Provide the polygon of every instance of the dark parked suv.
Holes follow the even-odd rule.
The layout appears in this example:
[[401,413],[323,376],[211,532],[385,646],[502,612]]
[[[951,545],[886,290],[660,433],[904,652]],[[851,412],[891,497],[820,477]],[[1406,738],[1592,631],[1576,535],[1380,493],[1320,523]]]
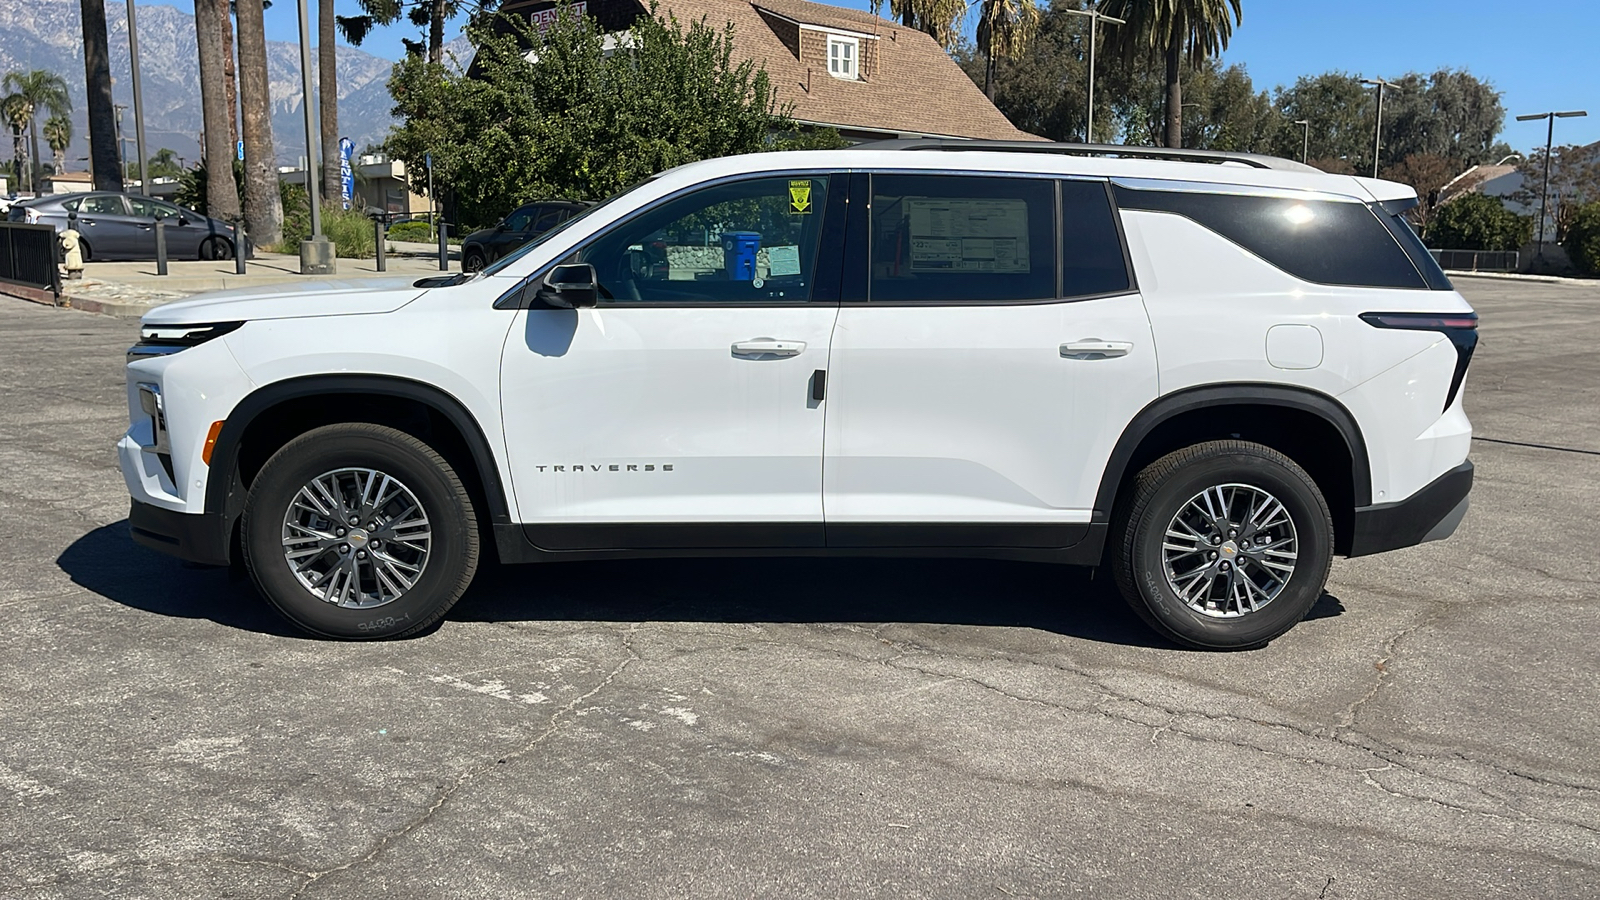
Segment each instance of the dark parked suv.
[[59,232],[68,228],[73,213],[80,238],[80,247],[84,260],[153,259],[156,255],[154,222],[159,218],[165,220],[165,237],[168,256],[177,259],[225,259],[233,256],[234,226],[158,199],[132,194],[96,191],[48,196],[13,204],[8,213],[10,221],[53,225]]
[[475,272],[588,208],[589,204],[575,201],[537,201],[523,205],[507,216],[493,228],[480,230],[467,236],[462,243],[462,263],[464,272]]

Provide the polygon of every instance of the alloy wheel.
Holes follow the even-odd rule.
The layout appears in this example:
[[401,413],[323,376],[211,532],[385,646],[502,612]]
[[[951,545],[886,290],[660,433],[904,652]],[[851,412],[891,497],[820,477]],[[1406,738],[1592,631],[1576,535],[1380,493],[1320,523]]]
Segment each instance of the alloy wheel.
[[1298,558],[1298,538],[1294,523],[1284,504],[1268,491],[1248,484],[1229,483],[1213,486],[1191,497],[1176,513],[1166,528],[1162,546],[1163,567],[1168,587],[1194,612],[1213,618],[1233,618],[1257,612],[1278,597],[1293,576]]
[[283,522],[282,543],[285,561],[301,586],[323,601],[344,608],[372,608],[391,603],[406,594],[421,576],[429,560],[432,536],[426,512],[415,494],[406,485],[384,472],[366,468],[341,468],[321,474],[302,486],[288,506]]

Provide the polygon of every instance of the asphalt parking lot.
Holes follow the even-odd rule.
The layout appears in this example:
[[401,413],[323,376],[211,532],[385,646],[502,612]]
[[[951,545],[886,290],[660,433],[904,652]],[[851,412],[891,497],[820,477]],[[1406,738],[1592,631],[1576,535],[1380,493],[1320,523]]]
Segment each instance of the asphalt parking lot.
[[1474,509],[1452,541],[1335,564],[1327,594],[1296,630],[1261,651],[1196,653],[1165,645],[1124,608],[1105,574],[1003,562],[769,560],[590,563],[486,570],[438,631],[408,642],[356,645],[302,639],[224,571],[188,568],[128,542],[126,495],[111,446],[126,425],[121,362],[137,323],[0,299],[0,708],[0,890],[4,898],[1009,897],[1181,898],[1590,897],[1600,895],[1600,672],[1600,287],[1459,279],[1485,321],[1466,396],[1476,428]]

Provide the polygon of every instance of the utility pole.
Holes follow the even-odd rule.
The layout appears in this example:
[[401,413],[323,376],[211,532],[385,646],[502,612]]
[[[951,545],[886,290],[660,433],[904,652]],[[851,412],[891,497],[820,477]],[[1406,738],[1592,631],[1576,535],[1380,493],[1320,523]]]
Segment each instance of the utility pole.
[[122,128],[123,111],[127,107],[122,104],[114,104],[116,131],[116,137],[118,148],[119,164],[122,170],[119,174],[119,190],[126,190],[128,177],[126,154],[126,142]]
[[1304,119],[1300,120],[1295,120],[1294,124],[1303,126],[1304,130],[1303,141],[1302,164],[1308,164],[1309,138],[1309,128],[1310,124],[1309,120]]
[[313,174],[318,171],[316,155],[321,146],[317,119],[313,107],[313,95],[311,79],[310,31],[307,0],[298,0],[303,105],[307,154],[304,176],[310,210],[311,236],[300,245],[301,274],[331,275],[336,273],[334,247],[322,233],[317,178]]
[[1377,79],[1362,79],[1360,83],[1377,86],[1377,118],[1375,132],[1374,155],[1372,177],[1375,179],[1379,177],[1379,155],[1381,148],[1381,139],[1383,100],[1383,92],[1386,87],[1394,87],[1393,83],[1377,77]]
[[1546,154],[1544,160],[1543,185],[1541,193],[1541,203],[1540,207],[1537,257],[1542,260],[1543,254],[1548,201],[1551,160],[1553,145],[1553,127],[1555,118],[1583,117],[1587,116],[1587,111],[1579,111],[1550,112],[1520,116],[1516,116],[1517,121],[1532,121],[1542,119],[1548,119]]
[[136,148],[138,155],[138,168],[140,179],[140,193],[149,196],[145,135],[145,125],[142,109],[142,98],[135,12],[135,0],[127,0],[127,6],[135,127]]
[[1125,25],[1127,21],[1101,13],[1096,7],[1088,10],[1062,10],[1069,14],[1090,19],[1088,42],[1087,106],[1085,137],[1085,143],[1093,143],[1092,129],[1094,114],[1094,80],[1096,57],[1097,32],[1099,23],[1103,21],[1116,25]]

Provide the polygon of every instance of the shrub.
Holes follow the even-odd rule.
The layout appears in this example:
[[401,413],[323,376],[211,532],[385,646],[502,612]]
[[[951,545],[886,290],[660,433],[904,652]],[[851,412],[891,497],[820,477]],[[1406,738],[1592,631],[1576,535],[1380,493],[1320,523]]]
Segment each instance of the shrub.
[[388,237],[391,241],[414,242],[428,242],[434,240],[434,234],[428,222],[414,221],[409,221],[396,224],[389,229]]
[[[359,211],[342,209],[339,205],[330,204],[323,207],[321,221],[324,235],[334,243],[336,257],[348,259],[369,258],[376,254],[373,221]],[[310,237],[310,219],[306,193],[300,185],[283,184],[284,225],[282,242],[276,249],[280,253],[299,254],[300,243]]]
[[1441,249],[1496,251],[1517,250],[1531,238],[1532,218],[1518,215],[1506,209],[1498,198],[1479,193],[1468,193],[1455,198],[1440,207],[1428,229],[1427,242],[1430,246]]
[[1600,202],[1591,202],[1579,208],[1568,226],[1563,245],[1573,263],[1581,271],[1590,275],[1600,275]]

